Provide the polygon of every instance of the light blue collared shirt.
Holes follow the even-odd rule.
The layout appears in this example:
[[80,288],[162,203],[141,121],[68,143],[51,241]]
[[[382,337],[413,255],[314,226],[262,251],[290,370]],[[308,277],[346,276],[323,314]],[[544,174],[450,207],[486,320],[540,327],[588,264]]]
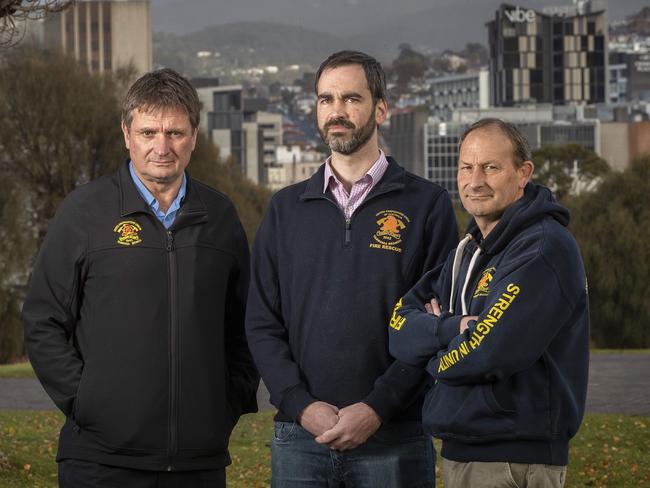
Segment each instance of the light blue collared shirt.
[[168,230],[173,223],[180,208],[181,203],[186,193],[186,178],[184,173],[179,191],[166,213],[161,211],[158,201],[146,187],[135,173],[132,160],[129,163],[129,168],[130,174],[140,194],[156,216],[164,226]]

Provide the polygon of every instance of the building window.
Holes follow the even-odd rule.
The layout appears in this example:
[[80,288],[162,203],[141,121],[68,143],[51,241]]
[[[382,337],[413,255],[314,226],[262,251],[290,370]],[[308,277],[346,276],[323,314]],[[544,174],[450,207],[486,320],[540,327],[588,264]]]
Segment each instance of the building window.
[[503,68],[506,69],[510,69],[519,67],[519,53],[513,53],[503,54]]
[[571,20],[567,20],[564,24],[564,34],[567,35],[572,35],[574,34],[574,30],[573,19],[569,19]]

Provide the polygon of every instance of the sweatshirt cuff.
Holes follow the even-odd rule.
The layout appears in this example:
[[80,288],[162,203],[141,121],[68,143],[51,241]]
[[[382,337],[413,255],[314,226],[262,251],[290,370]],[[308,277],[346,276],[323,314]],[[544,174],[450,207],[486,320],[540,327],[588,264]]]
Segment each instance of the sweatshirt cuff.
[[417,398],[423,386],[426,375],[425,370],[416,366],[412,366],[402,362],[396,361],[390,368],[389,373],[379,379],[389,380],[380,385],[376,384],[375,388],[361,401],[371,407],[377,414],[384,423],[390,421],[395,415],[409,407],[413,401]]
[[398,409],[391,400],[390,396],[376,390],[374,390],[366,397],[361,401],[371,407],[377,414],[383,423],[387,422],[397,413]]
[[288,391],[283,397],[280,407],[280,411],[287,415],[297,422],[299,414],[308,406],[316,401],[302,385],[297,385]]
[[449,315],[449,316],[440,320],[436,331],[436,335],[442,346],[446,348],[453,339],[460,334],[460,323],[462,319],[463,315]]

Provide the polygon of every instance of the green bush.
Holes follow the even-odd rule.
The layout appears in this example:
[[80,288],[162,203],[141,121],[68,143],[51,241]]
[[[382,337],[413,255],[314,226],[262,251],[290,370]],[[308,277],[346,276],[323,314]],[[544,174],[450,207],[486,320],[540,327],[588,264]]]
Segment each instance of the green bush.
[[625,172],[612,172],[605,177],[597,190],[573,199],[569,202],[572,213],[571,228],[579,243],[585,264],[590,297],[591,335],[593,344],[598,347],[620,348],[650,348],[650,282],[648,278],[650,270],[650,168],[650,155],[634,160]]

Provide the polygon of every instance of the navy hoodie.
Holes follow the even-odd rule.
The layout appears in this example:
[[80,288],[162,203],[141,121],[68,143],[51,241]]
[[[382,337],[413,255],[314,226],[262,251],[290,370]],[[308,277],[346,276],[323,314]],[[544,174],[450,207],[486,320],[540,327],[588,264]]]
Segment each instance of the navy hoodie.
[[[589,322],[587,288],[583,264],[576,242],[566,228],[569,218],[568,211],[555,202],[549,189],[528,183],[523,197],[509,207],[484,241],[474,221],[470,223],[468,234],[443,267],[426,274],[397,304],[389,325],[391,354],[408,364],[425,367],[437,384],[427,395],[423,409],[423,422],[427,433],[443,439],[442,456],[455,461],[515,462],[566,465],[568,461],[568,441],[576,433],[583,417],[587,386],[589,351]],[[440,301],[443,312],[438,318],[425,312],[424,303],[433,297]],[[461,317],[479,316],[462,335],[458,333]]]
[[271,396],[271,401],[278,409],[277,421],[294,421],[307,405],[319,399],[342,408],[357,402],[366,402],[384,420],[420,421],[423,388],[426,384],[426,375],[422,369],[395,362],[388,352],[388,333],[385,326],[395,303],[425,272],[440,265],[457,242],[456,222],[449,197],[441,187],[407,172],[389,157],[389,165],[384,175],[347,222],[329,190],[323,194],[323,165],[310,180],[285,188],[274,195],[258,232],[252,256],[252,276],[246,315],[246,329],[251,352]]

